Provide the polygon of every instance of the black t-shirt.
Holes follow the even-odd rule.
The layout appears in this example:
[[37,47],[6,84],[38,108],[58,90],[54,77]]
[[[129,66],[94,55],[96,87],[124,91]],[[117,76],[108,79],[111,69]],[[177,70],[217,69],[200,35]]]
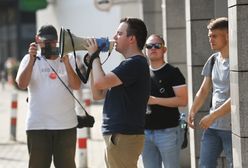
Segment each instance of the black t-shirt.
[[119,66],[112,71],[112,72],[116,74],[123,84],[109,89],[107,92],[104,105],[103,112],[103,124],[102,128],[103,130],[103,134],[119,133],[126,134],[143,134],[144,132],[145,118],[146,106],[150,93],[150,79],[149,68],[148,63],[145,57],[137,55],[127,59],[121,62]]
[[[185,83],[185,79],[179,69],[167,63],[165,66],[158,70],[154,71],[150,70],[151,76],[151,95],[157,97],[164,97],[166,98],[175,96],[173,89],[174,86],[184,85]],[[180,113],[177,107],[168,107],[156,105],[150,105],[151,112],[150,114],[146,114],[146,121],[145,128],[148,129],[162,129],[174,127],[178,126]]]

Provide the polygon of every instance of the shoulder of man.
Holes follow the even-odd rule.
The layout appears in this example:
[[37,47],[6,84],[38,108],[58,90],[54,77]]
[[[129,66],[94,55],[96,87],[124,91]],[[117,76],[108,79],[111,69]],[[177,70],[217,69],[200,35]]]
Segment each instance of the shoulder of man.
[[210,61],[212,62],[210,63],[214,63],[215,60],[219,54],[219,52],[215,52],[217,53],[213,53],[208,59],[207,62]]

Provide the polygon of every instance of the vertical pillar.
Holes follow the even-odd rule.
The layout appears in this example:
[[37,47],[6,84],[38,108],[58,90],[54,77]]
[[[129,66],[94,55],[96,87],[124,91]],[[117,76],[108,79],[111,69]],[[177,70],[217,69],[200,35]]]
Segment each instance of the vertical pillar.
[[[192,105],[193,99],[202,82],[203,78],[200,74],[204,64],[212,52],[209,45],[208,38],[207,24],[210,19],[214,18],[214,0],[185,0],[186,20],[186,37],[187,59],[188,85],[189,103],[188,102],[189,109]],[[204,106],[200,110],[196,116],[196,129],[189,129],[190,135],[190,148],[191,164],[191,168],[198,167],[199,154],[200,146],[200,139],[202,134],[202,130],[198,126],[199,121],[204,115],[208,114],[209,107],[209,103],[207,101]]]
[[[168,49],[166,58],[167,62],[179,68],[184,75],[187,80],[187,74],[186,53],[186,31],[185,10],[185,1],[177,0],[162,0],[163,25],[163,35]],[[181,155],[180,160],[181,167],[190,167],[190,154],[189,147],[187,147],[187,148],[181,151]],[[185,108],[180,108],[181,113],[182,112],[186,112],[186,114],[188,110],[186,106]]]
[[[206,61],[212,52],[209,44],[207,35],[208,35],[207,25],[210,19],[214,19],[212,18],[227,16],[227,1],[223,0],[207,0],[209,1],[201,0],[186,0],[186,25],[187,63],[188,78],[189,100],[189,108],[191,107],[194,97],[201,84],[203,78],[200,74],[203,66]],[[199,158],[200,143],[200,139],[202,135],[202,131],[197,125],[196,129],[190,129],[190,140],[191,162],[191,168],[197,167]],[[199,123],[199,120],[208,113],[209,109],[209,102],[206,102],[204,106],[200,110],[196,118],[196,123]],[[218,161],[218,167],[225,167],[225,158],[223,154],[222,154]]]
[[148,29],[148,37],[151,34],[158,34],[162,36],[163,34],[163,27],[162,12],[161,3],[162,5],[162,0],[152,0],[154,1],[148,0],[143,0],[143,9],[144,21]]
[[230,73],[231,95],[232,132],[233,150],[233,158],[234,168],[244,168],[248,167],[248,119],[247,115],[248,109],[248,92],[247,88],[248,84],[248,60],[247,62],[248,48],[247,46],[248,42],[248,28],[247,30],[248,22],[247,18],[248,14],[248,2],[240,0],[228,0],[229,30],[229,37]]
[[10,122],[10,140],[16,141],[16,137],[17,121],[17,111],[18,103],[17,101],[18,95],[15,91],[13,94],[12,92],[11,101],[11,113],[10,117],[11,115]]

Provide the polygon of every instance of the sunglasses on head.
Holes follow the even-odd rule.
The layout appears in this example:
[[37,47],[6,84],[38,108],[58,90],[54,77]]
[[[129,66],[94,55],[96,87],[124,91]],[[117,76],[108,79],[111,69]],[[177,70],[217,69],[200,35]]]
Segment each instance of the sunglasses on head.
[[156,49],[160,49],[164,46],[163,45],[162,43],[156,43],[152,44],[153,43],[149,44],[146,44],[146,48],[149,49],[155,48]]

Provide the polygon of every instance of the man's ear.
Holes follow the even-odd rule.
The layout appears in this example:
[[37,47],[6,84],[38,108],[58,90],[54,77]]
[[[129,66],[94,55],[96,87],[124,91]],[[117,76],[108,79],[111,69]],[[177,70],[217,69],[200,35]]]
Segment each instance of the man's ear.
[[134,35],[130,35],[132,36],[129,36],[129,39],[130,43],[134,43],[135,42],[136,44],[136,37]]
[[163,49],[164,55],[167,51],[167,47],[163,47]]

